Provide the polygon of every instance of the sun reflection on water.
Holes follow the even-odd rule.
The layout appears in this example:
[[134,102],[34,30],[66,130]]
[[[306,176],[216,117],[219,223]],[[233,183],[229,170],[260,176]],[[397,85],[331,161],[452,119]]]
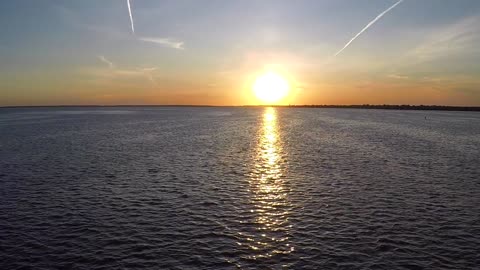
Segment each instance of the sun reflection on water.
[[287,181],[285,177],[285,154],[282,145],[277,119],[277,113],[276,108],[265,108],[262,124],[259,133],[259,137],[253,171],[250,178],[250,187],[253,218],[255,226],[254,231],[247,239],[247,244],[252,252],[250,258],[257,260],[263,258],[269,258],[276,255],[287,254],[291,253],[295,249],[289,241],[290,237],[290,226],[288,220],[291,205],[288,199],[289,189]]

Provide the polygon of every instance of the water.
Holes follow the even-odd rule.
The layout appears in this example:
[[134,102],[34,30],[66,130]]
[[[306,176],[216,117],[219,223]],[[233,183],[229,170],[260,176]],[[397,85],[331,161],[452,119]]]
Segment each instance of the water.
[[436,112],[330,109],[125,107],[121,108],[68,108],[0,109],[0,269],[475,269],[480,264],[480,114],[473,112]]

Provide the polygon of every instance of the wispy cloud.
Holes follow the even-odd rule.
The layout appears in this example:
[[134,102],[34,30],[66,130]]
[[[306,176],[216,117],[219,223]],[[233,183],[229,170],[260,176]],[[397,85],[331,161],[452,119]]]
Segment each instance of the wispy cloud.
[[409,79],[409,77],[404,75],[394,74],[390,74],[386,77],[393,79],[404,80]]
[[97,58],[102,62],[108,65],[110,69],[116,68],[115,67],[114,63],[108,60],[105,56],[101,55],[97,56]]
[[147,68],[141,68],[139,69],[149,80],[153,85],[157,85],[157,83],[152,74],[152,72],[158,69],[155,67],[151,67]]
[[109,69],[101,68],[93,68],[87,69],[88,73],[98,76],[103,77],[108,77],[112,78],[119,77],[146,77],[153,85],[157,86],[157,83],[155,79],[153,74],[157,69],[157,67],[150,67],[131,69],[118,68],[113,62],[109,60],[103,55],[98,55],[97,58],[103,63],[107,64]]
[[156,43],[157,44],[171,48],[182,50],[184,49],[184,42],[169,38],[157,38],[145,37],[141,37],[143,38],[139,38],[139,40],[146,42]]
[[[74,10],[69,9],[61,6],[57,6],[56,9],[59,14],[64,21],[72,26],[98,33],[98,34],[106,37],[113,38],[124,41],[126,40],[130,40],[133,38],[140,41],[153,43],[167,47],[182,50],[186,49],[184,48],[185,43],[174,38],[168,37],[133,37],[120,28],[99,25],[97,24],[91,24],[83,20],[80,15]],[[131,19],[132,32],[135,33],[133,19]],[[129,4],[128,7],[129,14],[131,17],[131,7]]]
[[127,5],[129,13],[130,20],[131,24],[132,33],[134,34],[135,32],[133,18],[132,13],[130,0],[127,0]]
[[147,72],[151,72],[157,70],[157,67],[150,67],[148,68],[140,68],[140,70]]
[[370,27],[374,24],[386,14],[402,2],[403,2],[403,0],[399,0],[393,5],[381,13],[364,27],[361,31],[354,36],[350,41],[345,44],[343,48],[342,48],[337,52],[333,55],[336,56],[338,55],[344,50],[356,39],[364,32]]
[[475,16],[471,17],[468,17],[461,20],[450,25],[441,27],[426,37],[424,41],[410,52],[409,55],[414,57],[418,61],[422,62],[463,53],[468,53],[479,49],[478,44],[480,41],[480,16]]

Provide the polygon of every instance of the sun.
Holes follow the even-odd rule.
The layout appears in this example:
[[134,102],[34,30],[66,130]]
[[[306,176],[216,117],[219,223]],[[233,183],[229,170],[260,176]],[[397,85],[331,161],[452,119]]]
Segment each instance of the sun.
[[255,95],[262,102],[271,104],[279,101],[287,96],[290,88],[288,81],[280,75],[274,72],[268,72],[256,78],[252,88]]

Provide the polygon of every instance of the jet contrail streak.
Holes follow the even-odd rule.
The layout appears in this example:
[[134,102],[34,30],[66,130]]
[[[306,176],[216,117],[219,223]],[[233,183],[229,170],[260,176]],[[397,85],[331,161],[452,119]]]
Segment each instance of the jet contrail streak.
[[336,53],[335,54],[334,56],[336,56],[342,52],[345,49],[357,38],[371,26],[386,14],[402,2],[405,0],[400,0],[380,14],[373,20],[369,23],[357,34],[341,49]]
[[135,33],[134,26],[133,18],[131,9],[130,0],[127,0],[127,4],[130,18],[132,31],[133,35]]
[[104,56],[102,55],[98,55],[100,56],[97,56],[99,60],[108,65],[111,69],[115,68],[115,67],[114,63],[110,61]]

